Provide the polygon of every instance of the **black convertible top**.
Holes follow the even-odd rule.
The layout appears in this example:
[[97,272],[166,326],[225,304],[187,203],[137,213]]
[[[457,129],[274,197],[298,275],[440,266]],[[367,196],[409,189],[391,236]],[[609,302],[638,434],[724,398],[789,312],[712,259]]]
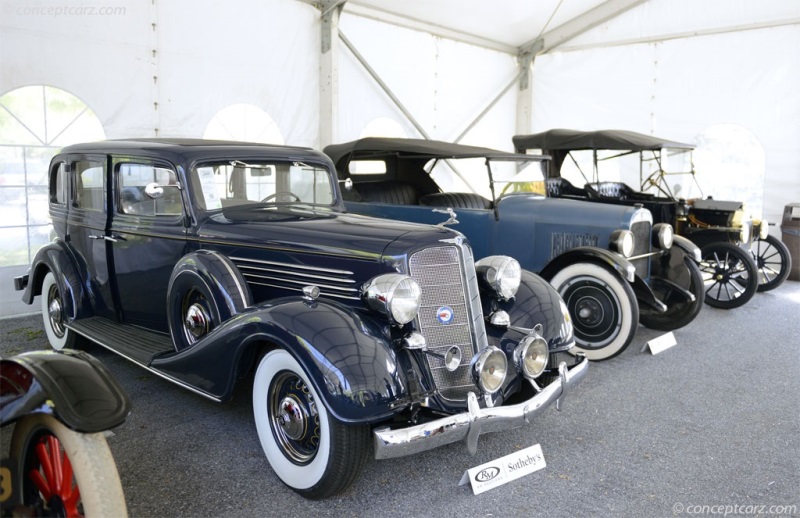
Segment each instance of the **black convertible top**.
[[450,143],[442,141],[419,139],[397,138],[374,138],[370,137],[344,143],[326,146],[323,151],[336,163],[348,155],[360,158],[385,156],[389,155],[410,158],[478,158],[523,159],[530,160],[540,158],[534,155],[525,155],[488,148]]
[[528,149],[557,150],[601,149],[606,150],[628,150],[632,151],[649,150],[656,150],[664,148],[683,149],[694,149],[694,145],[672,141],[656,137],[624,130],[608,130],[586,131],[563,129],[554,129],[543,132],[529,135],[517,135],[512,138],[516,150],[523,152]]

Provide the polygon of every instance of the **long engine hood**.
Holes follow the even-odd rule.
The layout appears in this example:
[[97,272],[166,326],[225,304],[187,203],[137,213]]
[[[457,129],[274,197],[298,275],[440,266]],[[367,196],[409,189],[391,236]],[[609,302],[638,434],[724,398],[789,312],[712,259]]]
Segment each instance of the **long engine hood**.
[[341,259],[348,257],[379,261],[390,245],[389,255],[395,256],[400,253],[442,240],[452,238],[457,234],[448,229],[431,226],[335,212],[304,210],[288,207],[276,209],[261,208],[245,210],[229,210],[212,216],[201,225],[197,236],[201,243],[236,245],[248,247],[261,247],[290,252],[331,255]]

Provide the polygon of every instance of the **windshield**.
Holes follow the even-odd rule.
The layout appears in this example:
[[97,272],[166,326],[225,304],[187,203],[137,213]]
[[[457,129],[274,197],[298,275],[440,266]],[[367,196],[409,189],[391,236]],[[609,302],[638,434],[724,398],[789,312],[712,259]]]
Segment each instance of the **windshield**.
[[476,158],[453,158],[445,160],[439,159],[430,161],[426,166],[426,170],[431,170],[431,176],[444,192],[473,192],[491,200],[492,193],[487,166],[491,168],[491,177],[494,182],[495,195],[497,199],[507,194],[522,192],[545,195],[543,169],[541,160],[520,160]]
[[333,188],[331,184],[329,171],[324,167],[297,162],[228,160],[200,164],[193,169],[192,179],[196,201],[201,209],[210,211],[237,206],[301,204],[320,206],[331,206],[333,202]]

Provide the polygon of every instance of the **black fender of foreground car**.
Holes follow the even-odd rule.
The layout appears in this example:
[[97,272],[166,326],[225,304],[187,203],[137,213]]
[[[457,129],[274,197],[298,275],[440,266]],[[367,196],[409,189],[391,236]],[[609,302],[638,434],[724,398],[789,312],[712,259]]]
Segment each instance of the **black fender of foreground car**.
[[70,250],[68,245],[63,240],[59,239],[44,246],[36,253],[24,284],[25,290],[21,299],[27,304],[32,304],[35,296],[41,295],[41,288],[44,278],[48,272],[53,273],[56,282],[62,295],[62,310],[69,320],[86,316],[90,316],[90,306],[84,284],[81,279],[87,278],[86,273],[81,274],[81,269]]
[[71,429],[83,433],[95,433],[117,426],[125,420],[130,411],[129,399],[119,384],[99,361],[85,352],[66,349],[60,352],[46,351],[34,351],[0,360],[0,395],[2,402],[0,409],[0,423],[6,425],[26,415],[40,413],[51,414]]
[[341,422],[358,423],[380,421],[392,416],[408,396],[405,375],[399,365],[386,331],[364,314],[342,304],[326,300],[311,300],[301,297],[286,297],[249,308],[226,321],[189,348],[155,358],[148,367],[218,400],[230,399],[237,378],[257,363],[257,355],[276,347],[284,349],[294,356],[308,374],[328,410]]
[[566,267],[579,262],[591,262],[611,268],[629,282],[633,283],[635,278],[635,268],[632,263],[618,254],[608,250],[596,247],[588,246],[582,246],[571,249],[552,259],[542,270],[539,274],[545,279],[551,279],[561,270]]
[[680,249],[697,264],[702,260],[700,248],[690,240],[685,237],[677,235],[673,235],[673,247],[677,247]]

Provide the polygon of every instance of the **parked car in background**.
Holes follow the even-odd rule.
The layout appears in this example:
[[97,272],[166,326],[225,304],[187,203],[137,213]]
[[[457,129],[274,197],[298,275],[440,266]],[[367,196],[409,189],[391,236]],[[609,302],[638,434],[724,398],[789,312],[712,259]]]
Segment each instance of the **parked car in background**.
[[8,446],[8,454],[0,465],[0,516],[127,516],[126,502],[115,463],[103,432],[123,423],[130,411],[130,403],[122,388],[97,359],[82,351],[63,350],[59,353],[48,351],[30,352],[0,359],[0,426],[15,425]]
[[543,178],[546,157],[510,153],[491,149],[429,140],[368,138],[326,147],[324,152],[330,156],[336,166],[349,211],[373,216],[450,226],[466,234],[478,255],[506,254],[516,258],[525,267],[543,275],[563,296],[574,320],[577,348],[593,360],[609,359],[628,347],[640,322],[655,329],[673,330],[692,322],[702,306],[703,286],[697,265],[700,250],[686,239],[673,236],[670,224],[653,225],[651,213],[642,207],[617,207],[547,197]]
[[[767,221],[755,220],[745,212],[743,202],[696,198],[687,200],[677,197],[666,180],[670,175],[690,175],[693,182],[697,182],[691,155],[694,146],[634,132],[617,130],[585,131],[555,129],[536,134],[514,136],[513,141],[517,151],[535,150],[553,156],[547,167],[547,187],[549,196],[623,205],[639,205],[649,209],[657,223],[669,223],[682,235],[701,247],[703,259],[701,267],[706,288],[705,301],[712,306],[726,309],[738,307],[746,303],[756,292],[774,289],[786,279],[791,268],[791,257],[787,247],[778,239],[770,235]],[[639,179],[635,188],[618,179],[627,172],[621,161],[632,159],[627,176]],[[670,157],[670,162],[683,164],[687,169],[666,171],[664,164],[668,153],[681,157]],[[584,186],[574,186],[565,176],[584,179]],[[581,151],[592,153],[582,161],[576,155]]]
[[142,139],[72,145],[57,153],[50,165],[50,212],[58,238],[37,253],[28,274],[15,280],[27,304],[40,297],[45,331],[54,350],[88,339],[115,352],[163,378],[214,401],[230,400],[236,382],[252,378],[253,412],[263,450],[276,475],[293,490],[308,498],[324,498],[344,490],[356,478],[371,451],[380,459],[406,455],[462,440],[474,454],[480,434],[525,425],[566,394],[586,376],[588,360],[572,354],[573,329],[567,308],[555,289],[507,256],[494,255],[475,260],[466,238],[451,229],[346,214],[332,164],[326,156],[311,149],[183,139]]

